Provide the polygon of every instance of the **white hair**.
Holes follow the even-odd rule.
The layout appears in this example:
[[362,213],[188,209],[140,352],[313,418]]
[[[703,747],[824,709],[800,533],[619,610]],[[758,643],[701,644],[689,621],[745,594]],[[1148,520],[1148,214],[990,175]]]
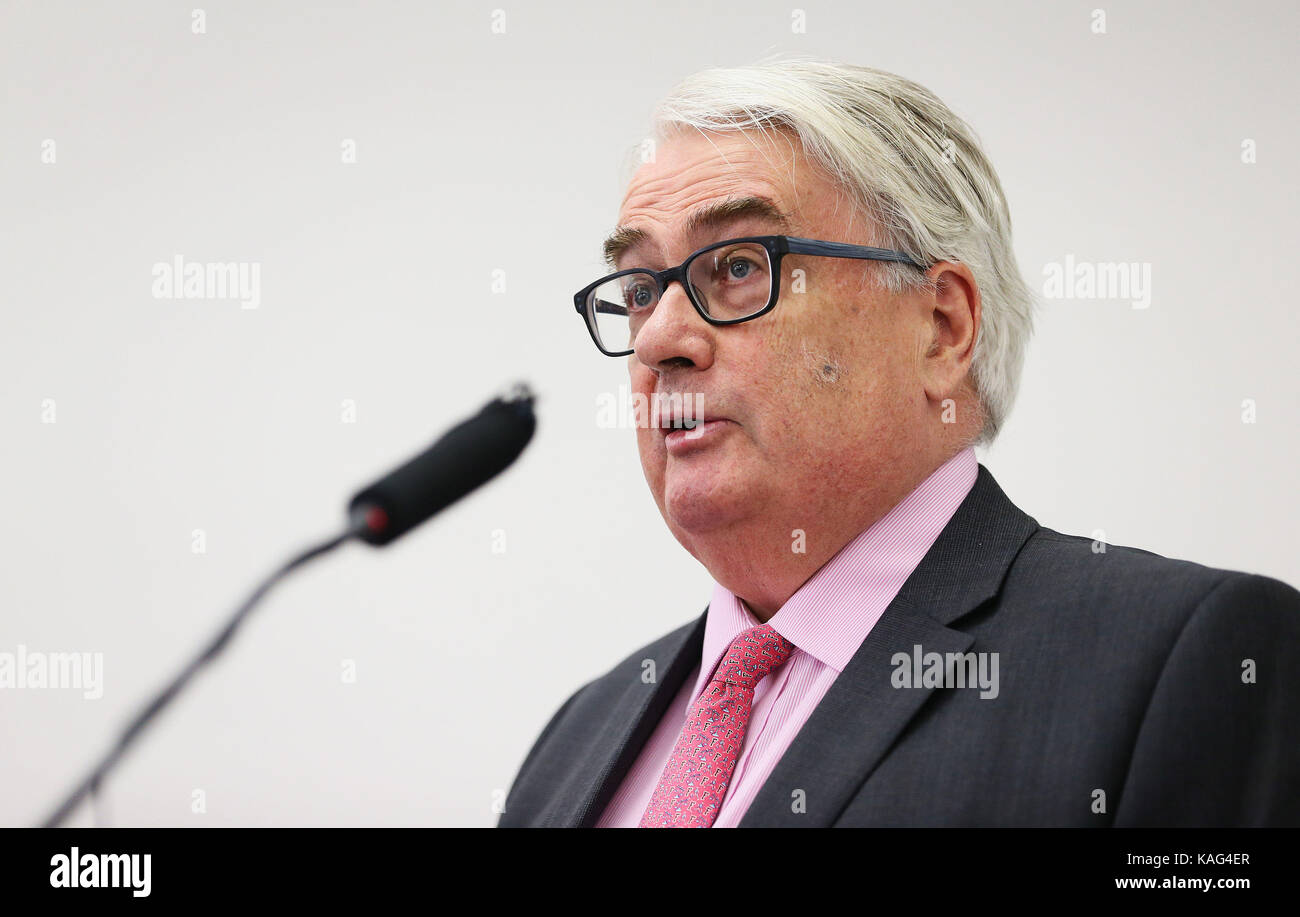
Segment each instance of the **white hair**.
[[[806,156],[838,182],[869,221],[873,245],[901,250],[918,262],[961,261],[971,269],[981,294],[982,316],[972,359],[971,374],[982,415],[976,444],[993,441],[1014,401],[1033,316],[1034,297],[1021,276],[1013,253],[1010,215],[1001,185],[973,130],[928,89],[896,75],[867,67],[807,59],[786,59],[739,68],[704,70],[683,81],[654,111],[656,136],[667,139],[680,130],[721,131],[783,129],[796,135]],[[881,263],[880,281],[894,292],[931,281],[911,267]]]

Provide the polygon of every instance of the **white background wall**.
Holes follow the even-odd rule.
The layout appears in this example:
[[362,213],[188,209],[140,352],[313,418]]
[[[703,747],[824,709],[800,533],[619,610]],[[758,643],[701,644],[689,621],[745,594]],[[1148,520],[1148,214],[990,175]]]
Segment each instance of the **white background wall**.
[[[571,691],[651,639],[701,613],[711,580],[664,528],[642,479],[631,431],[596,427],[597,396],[618,391],[626,367],[596,353],[571,305],[572,292],[600,272],[598,242],[614,224],[627,152],[646,135],[652,104],[691,71],[792,51],[891,69],[929,86],[979,130],[1009,195],[1023,273],[1039,289],[1044,265],[1066,258],[1151,264],[1152,305],[1089,300],[1045,302],[1010,425],[984,461],[1014,501],[1048,527],[1300,583],[1296,344],[1300,331],[1293,291],[1298,134],[1294,4],[1106,3],[1106,34],[1093,34],[1092,3],[805,3],[806,33],[793,33],[791,5],[763,0],[709,3],[206,3],[206,34],[191,32],[191,2],[73,3],[41,0],[0,6],[0,373],[0,505],[0,651],[102,652],[103,698],[68,690],[0,689],[0,825],[36,822],[111,739],[129,713],[203,641],[272,564],[339,525],[349,495],[516,378],[540,392],[540,433],[519,464],[498,482],[383,553],[351,546],[275,592],[223,659],[148,734],[106,789],[104,818],[117,825],[484,825],[541,726]],[[153,299],[151,268],[174,257],[261,264],[261,304]],[[356,140],[357,163],[340,162],[344,139]],[[1245,138],[1257,142],[1258,162],[1240,161]],[[1242,400],[1255,399],[1257,422],[1242,423]],[[206,531],[206,554],[192,553],[192,530]],[[344,399],[356,401],[356,423],[340,422]],[[506,9],[505,34],[491,30],[496,7]],[[45,399],[55,401],[57,423],[41,422]],[[56,163],[41,162],[44,140],[55,140]],[[505,271],[506,293],[492,293],[493,270]],[[206,814],[191,812],[194,790],[205,792]],[[356,683],[343,683],[343,660],[355,661]]]

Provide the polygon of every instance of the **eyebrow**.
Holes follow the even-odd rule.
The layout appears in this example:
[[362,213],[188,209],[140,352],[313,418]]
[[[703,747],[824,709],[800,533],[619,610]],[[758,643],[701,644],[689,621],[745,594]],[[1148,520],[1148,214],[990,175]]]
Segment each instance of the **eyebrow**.
[[[743,219],[759,220],[776,226],[784,232],[789,232],[792,226],[790,218],[771,200],[759,196],[730,197],[702,206],[691,213],[686,222],[686,234],[691,237],[706,229],[715,229],[723,225]],[[611,268],[615,268],[619,259],[629,252],[650,240],[649,233],[641,229],[621,225],[613,231],[603,243],[603,251],[606,262]]]

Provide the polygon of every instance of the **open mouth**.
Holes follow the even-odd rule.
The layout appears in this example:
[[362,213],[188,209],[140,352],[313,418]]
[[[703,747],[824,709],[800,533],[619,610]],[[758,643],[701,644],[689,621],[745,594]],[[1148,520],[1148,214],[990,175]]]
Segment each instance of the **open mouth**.
[[699,428],[714,418],[705,410],[700,395],[657,395],[651,406],[651,422],[664,432],[687,431]]
[[692,430],[702,425],[706,422],[704,419],[679,417],[677,418],[671,418],[662,425],[662,429],[670,431],[677,430]]
[[659,429],[671,454],[685,455],[688,451],[695,451],[717,440],[732,424],[730,420],[706,409],[702,393],[657,393],[652,406],[651,425]]

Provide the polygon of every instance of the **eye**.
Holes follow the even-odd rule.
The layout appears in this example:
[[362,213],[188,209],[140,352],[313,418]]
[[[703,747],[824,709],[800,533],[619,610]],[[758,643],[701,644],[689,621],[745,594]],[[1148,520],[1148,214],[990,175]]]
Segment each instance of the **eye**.
[[625,302],[629,310],[644,309],[651,307],[655,304],[656,290],[646,283],[634,283],[625,288],[624,295]]
[[744,245],[729,248],[718,253],[712,260],[712,274],[715,283],[736,284],[753,280],[767,271],[766,254],[760,250],[754,250],[753,246]]

